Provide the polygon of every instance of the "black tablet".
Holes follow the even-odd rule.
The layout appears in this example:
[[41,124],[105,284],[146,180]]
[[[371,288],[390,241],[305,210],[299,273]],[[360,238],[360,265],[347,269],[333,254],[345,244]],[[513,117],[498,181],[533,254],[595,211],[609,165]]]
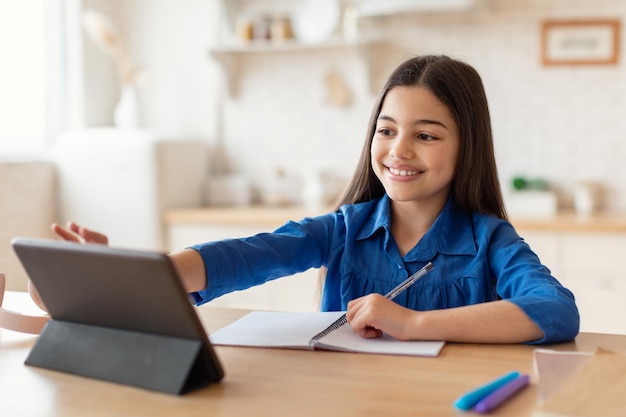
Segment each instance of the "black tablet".
[[43,239],[14,238],[11,243],[29,277],[35,285],[51,317],[26,360],[27,364],[175,394],[179,394],[222,380],[224,372],[204,329],[169,257],[164,253]]

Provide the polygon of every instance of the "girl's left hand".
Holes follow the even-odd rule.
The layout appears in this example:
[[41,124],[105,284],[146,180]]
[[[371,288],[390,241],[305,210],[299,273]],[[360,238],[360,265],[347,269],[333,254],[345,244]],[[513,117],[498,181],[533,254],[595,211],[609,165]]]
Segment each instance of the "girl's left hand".
[[410,329],[418,312],[403,307],[379,294],[369,294],[349,302],[346,317],[349,323],[355,332],[361,336],[369,338],[381,337],[383,332],[398,340],[410,340]]

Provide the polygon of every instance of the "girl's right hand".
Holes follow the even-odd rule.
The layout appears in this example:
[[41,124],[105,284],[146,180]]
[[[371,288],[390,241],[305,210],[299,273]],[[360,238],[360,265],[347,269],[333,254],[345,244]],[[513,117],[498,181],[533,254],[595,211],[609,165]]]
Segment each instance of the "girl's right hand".
[[52,228],[53,232],[66,241],[70,241],[80,243],[108,244],[108,237],[105,235],[91,230],[81,226],[73,222],[67,222],[66,229],[55,223],[52,224]]

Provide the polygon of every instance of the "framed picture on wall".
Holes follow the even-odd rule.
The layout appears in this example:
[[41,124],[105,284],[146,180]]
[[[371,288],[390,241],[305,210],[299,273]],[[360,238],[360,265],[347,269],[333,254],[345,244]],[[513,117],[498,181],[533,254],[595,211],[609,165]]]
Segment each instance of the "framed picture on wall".
[[588,19],[586,20],[548,20],[543,23],[541,35],[541,57],[543,65],[549,66],[568,65],[616,65],[619,59],[620,21],[615,19]]

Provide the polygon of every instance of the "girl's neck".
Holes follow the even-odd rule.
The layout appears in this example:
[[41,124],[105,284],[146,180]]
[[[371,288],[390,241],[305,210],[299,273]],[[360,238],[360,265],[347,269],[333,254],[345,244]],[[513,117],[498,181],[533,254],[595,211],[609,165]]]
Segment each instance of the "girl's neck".
[[444,206],[446,202],[434,204],[425,204],[421,202],[399,202],[391,201],[391,232],[402,256],[411,250],[421,239],[425,235],[437,218]]

